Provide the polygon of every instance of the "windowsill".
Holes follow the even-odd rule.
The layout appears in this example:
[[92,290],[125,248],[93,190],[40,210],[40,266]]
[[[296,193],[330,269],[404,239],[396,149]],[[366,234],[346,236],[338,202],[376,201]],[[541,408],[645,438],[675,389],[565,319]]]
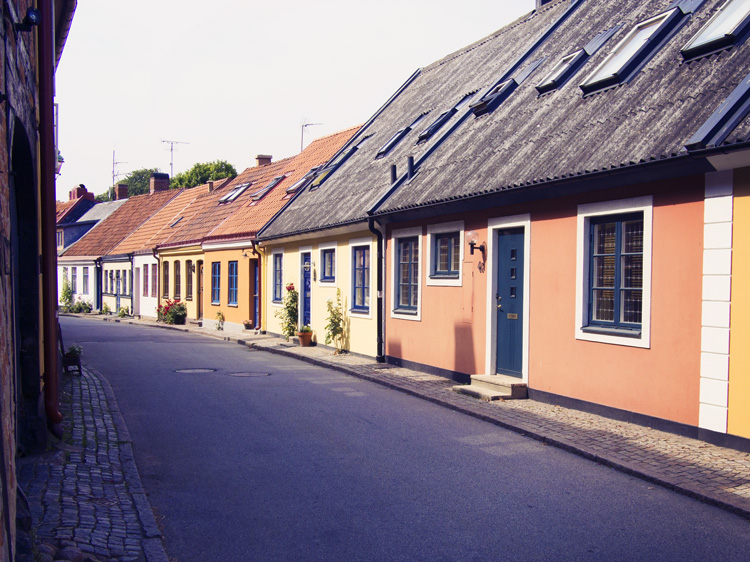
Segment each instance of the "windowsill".
[[238,306],[238,304],[236,303],[229,303],[226,305],[230,307],[237,308]]
[[192,297],[189,296],[184,299],[187,301],[191,301],[193,300]]
[[369,314],[370,311],[369,308],[352,308],[348,311],[352,314]]
[[393,314],[404,315],[417,316],[418,312],[416,309],[405,309],[397,308],[393,310]]
[[220,306],[220,302],[213,302],[212,300],[211,305],[214,306]]
[[320,277],[322,278],[318,281],[321,283],[325,283],[332,284],[336,282],[336,279],[334,278],[324,278]]
[[640,329],[636,330],[617,328],[610,328],[602,326],[585,326],[581,327],[581,331],[585,333],[608,335],[622,337],[637,339],[641,338],[642,331]]
[[276,305],[280,305],[284,302],[280,300],[274,300],[273,299],[272,304]]
[[459,272],[453,273],[434,273],[430,275],[430,279],[443,280],[450,280],[459,278]]

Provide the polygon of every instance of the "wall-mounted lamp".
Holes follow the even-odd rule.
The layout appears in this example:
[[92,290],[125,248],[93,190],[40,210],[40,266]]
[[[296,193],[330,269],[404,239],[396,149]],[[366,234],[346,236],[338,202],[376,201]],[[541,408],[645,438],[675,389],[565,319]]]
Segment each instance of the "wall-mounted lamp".
[[29,32],[34,27],[39,25],[41,21],[41,13],[38,9],[33,7],[29,7],[23,20],[21,23],[15,23],[14,26],[16,31]]
[[470,250],[470,255],[474,255],[475,250],[477,249],[481,251],[482,257],[482,261],[478,264],[478,268],[482,273],[484,270],[484,263],[486,260],[486,247],[484,243],[478,245],[478,235],[476,231],[470,231],[466,233],[466,238],[468,242]]

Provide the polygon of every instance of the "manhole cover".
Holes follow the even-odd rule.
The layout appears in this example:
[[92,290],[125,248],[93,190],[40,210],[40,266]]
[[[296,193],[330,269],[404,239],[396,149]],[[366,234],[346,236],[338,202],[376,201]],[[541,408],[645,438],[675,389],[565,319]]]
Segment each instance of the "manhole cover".
[[270,373],[250,372],[241,372],[237,373],[230,373],[230,376],[237,377],[265,377],[270,376]]
[[175,372],[180,373],[185,373],[189,374],[198,373],[206,373],[215,372],[216,370],[217,369],[207,368],[189,368],[187,369],[179,369],[175,370]]

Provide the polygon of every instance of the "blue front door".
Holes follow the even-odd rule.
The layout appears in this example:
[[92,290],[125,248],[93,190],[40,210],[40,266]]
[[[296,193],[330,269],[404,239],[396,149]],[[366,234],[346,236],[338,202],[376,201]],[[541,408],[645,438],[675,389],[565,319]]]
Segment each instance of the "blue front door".
[[497,284],[496,304],[497,308],[497,347],[496,372],[499,374],[522,377],[523,373],[523,328],[525,320],[523,313],[524,259],[524,229],[518,228],[499,231],[498,235]]
[[259,322],[260,312],[259,290],[260,284],[260,269],[258,260],[251,261],[253,272],[254,285],[253,286],[253,326],[256,330],[260,328]]
[[312,267],[311,262],[311,254],[308,252],[302,254],[302,271],[303,275],[302,292],[302,325],[310,325],[311,321],[310,309],[311,303],[311,271]]

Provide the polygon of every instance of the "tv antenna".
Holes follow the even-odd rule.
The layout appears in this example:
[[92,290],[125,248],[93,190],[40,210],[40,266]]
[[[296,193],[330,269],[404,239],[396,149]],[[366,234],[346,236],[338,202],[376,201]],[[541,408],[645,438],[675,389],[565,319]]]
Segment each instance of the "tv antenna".
[[120,161],[116,161],[115,150],[114,148],[113,150],[112,167],[112,184],[114,187],[116,179],[120,174],[116,173],[116,165],[119,164],[123,163],[127,163],[128,162]]
[[173,173],[174,165],[174,144],[189,144],[191,143],[180,141],[162,140],[161,142],[165,143],[170,144],[171,161],[170,166],[170,178],[174,178],[174,171]]
[[307,127],[314,126],[323,125],[323,123],[303,123],[301,126],[301,139],[300,152],[302,152],[304,148],[304,136],[305,128]]

